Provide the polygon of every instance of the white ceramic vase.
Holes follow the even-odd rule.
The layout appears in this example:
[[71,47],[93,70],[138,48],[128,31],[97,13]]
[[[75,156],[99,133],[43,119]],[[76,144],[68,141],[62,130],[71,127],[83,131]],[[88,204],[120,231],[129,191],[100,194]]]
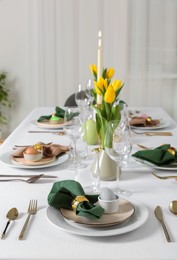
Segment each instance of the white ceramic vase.
[[[105,150],[100,150],[99,153],[99,170],[100,180],[105,181],[111,181],[116,180],[117,170],[116,162],[110,158],[107,154]],[[98,160],[96,155],[95,158],[91,167],[91,170],[93,177],[97,177],[98,165]]]

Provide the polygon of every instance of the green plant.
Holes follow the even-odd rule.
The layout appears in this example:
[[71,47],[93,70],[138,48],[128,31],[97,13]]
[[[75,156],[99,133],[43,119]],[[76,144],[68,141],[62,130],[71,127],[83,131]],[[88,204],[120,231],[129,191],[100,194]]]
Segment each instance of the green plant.
[[9,90],[7,86],[7,74],[4,72],[0,72],[0,125],[2,124],[6,124],[7,122],[7,118],[5,112],[5,107],[6,107],[10,108],[11,106],[12,101],[10,100],[9,95]]

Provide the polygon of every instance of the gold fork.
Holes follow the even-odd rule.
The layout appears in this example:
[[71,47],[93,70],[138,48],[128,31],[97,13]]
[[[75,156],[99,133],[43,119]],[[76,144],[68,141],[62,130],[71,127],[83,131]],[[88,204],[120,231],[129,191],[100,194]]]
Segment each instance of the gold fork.
[[173,178],[177,180],[177,176],[160,176],[156,175],[153,171],[152,173],[153,175],[158,178],[161,179],[166,180],[164,179],[169,179]]
[[19,240],[22,240],[23,238],[24,233],[26,229],[28,223],[31,216],[32,215],[36,214],[37,212],[37,200],[30,200],[28,210],[27,209],[28,216],[26,220],[19,236]]

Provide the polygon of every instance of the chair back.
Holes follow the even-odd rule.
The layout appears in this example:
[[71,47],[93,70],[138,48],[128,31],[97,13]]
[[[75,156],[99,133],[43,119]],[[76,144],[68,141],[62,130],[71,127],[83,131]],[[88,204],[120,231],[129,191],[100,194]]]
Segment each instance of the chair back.
[[69,96],[66,100],[64,104],[64,106],[68,107],[71,106],[77,106],[76,102],[75,101],[75,93],[73,93],[73,94]]

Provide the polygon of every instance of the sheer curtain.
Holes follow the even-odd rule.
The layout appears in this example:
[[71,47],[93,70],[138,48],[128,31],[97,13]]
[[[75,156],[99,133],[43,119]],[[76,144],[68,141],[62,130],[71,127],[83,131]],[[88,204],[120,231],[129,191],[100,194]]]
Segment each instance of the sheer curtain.
[[[125,82],[125,86],[122,92],[122,96],[130,106],[163,106],[174,118],[177,113],[175,102],[177,95],[177,32],[176,28],[177,20],[177,0],[171,0],[74,0],[49,0],[32,1],[33,10],[31,21],[33,25],[31,37],[33,41],[33,47],[38,46],[37,58],[32,61],[31,66],[37,68],[31,76],[38,75],[36,83],[38,94],[36,101],[41,105],[47,105],[64,104],[65,99],[72,93],[76,91],[79,83],[84,86],[90,77],[89,65],[97,62],[97,32],[102,29],[103,39],[103,65],[106,67],[113,66],[116,71],[115,78],[120,78]],[[33,23],[35,16],[37,21],[37,26],[35,29]],[[39,36],[34,37],[34,33]],[[37,62],[35,67],[33,62]]]
[[127,49],[128,55],[128,59],[127,63],[128,67],[127,73],[129,78],[127,79],[129,90],[127,99],[128,99],[130,105],[138,105],[161,106],[165,109],[177,120],[177,106],[175,105],[177,98],[177,32],[176,28],[177,22],[177,0],[134,0],[132,1],[128,1],[128,13],[129,11],[128,19],[128,36],[129,48]]

